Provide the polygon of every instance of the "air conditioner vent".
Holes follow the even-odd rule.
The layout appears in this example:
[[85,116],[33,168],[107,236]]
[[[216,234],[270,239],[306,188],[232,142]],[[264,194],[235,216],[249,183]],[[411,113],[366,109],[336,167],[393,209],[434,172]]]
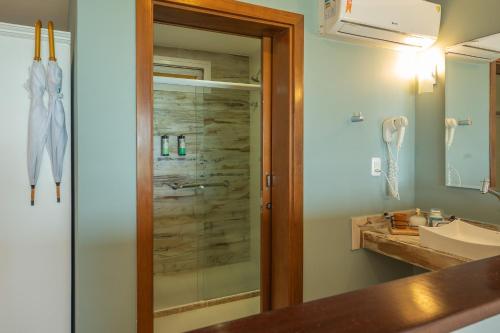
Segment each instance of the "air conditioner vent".
[[426,48],[432,45],[437,39],[439,31],[441,18],[441,6],[425,0],[318,0],[320,24],[320,33],[325,36],[342,40],[367,41],[375,42],[391,48],[397,48],[403,46],[417,48]]

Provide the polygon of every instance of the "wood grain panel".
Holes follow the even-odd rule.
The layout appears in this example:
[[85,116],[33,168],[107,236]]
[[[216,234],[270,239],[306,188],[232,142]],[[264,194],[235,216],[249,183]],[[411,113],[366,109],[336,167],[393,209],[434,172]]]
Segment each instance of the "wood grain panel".
[[153,45],[153,7],[151,1],[143,0],[136,0],[136,69],[137,147],[137,268],[137,332],[153,332],[153,195],[153,158],[152,154],[153,116],[152,110],[153,106],[152,99]]
[[292,125],[289,131],[291,139],[292,153],[292,160],[289,166],[291,173],[292,200],[290,204],[292,207],[292,216],[289,222],[291,226],[291,231],[290,235],[291,241],[290,255],[291,255],[290,285],[289,289],[290,299],[290,304],[300,304],[303,300],[303,152],[304,148],[303,141],[303,124],[304,118],[303,111],[304,87],[303,89],[304,71],[304,18],[301,16],[297,16],[291,32],[293,35],[292,39],[293,43],[292,47],[289,51],[292,55],[292,75],[291,84],[292,98],[291,105]]
[[300,23],[303,16],[296,14],[232,0],[160,0],[154,1],[155,9],[155,14],[154,18],[155,22],[179,25],[193,27],[206,30],[211,30],[247,36],[260,37],[265,35],[269,36],[280,31],[288,29],[292,25]]
[[[154,154],[154,232],[155,274],[164,274],[231,264],[250,260],[249,180],[250,174],[250,153],[249,149],[250,129],[250,120],[249,91],[213,89],[199,89],[195,92],[155,91],[154,128],[155,133]],[[226,183],[230,186],[199,189],[173,189],[171,184]],[[171,135],[171,156],[163,158],[160,154],[160,139],[163,134]],[[182,134],[186,135],[187,156],[177,156],[175,151],[176,143],[176,136]],[[236,73],[248,80],[249,58],[239,57],[246,70],[239,70],[240,65],[234,67]],[[212,72],[216,76],[218,67],[214,66]],[[229,69],[224,68],[224,73],[230,73]],[[233,64],[230,60],[225,64]]]
[[457,266],[431,273],[419,275],[374,286],[368,288],[267,313],[261,314],[195,331],[199,333],[248,333],[252,332],[281,333],[296,332],[319,333],[341,332],[346,333],[401,332],[425,333],[432,332],[450,332],[498,314],[500,309],[500,256]]
[[[300,23],[303,19],[302,15],[294,13],[239,1],[229,0],[154,0],[154,5],[165,5],[171,8],[175,8],[183,10],[190,13],[207,13],[226,17],[232,17],[238,20],[240,26],[243,22],[247,20],[254,22],[261,22],[268,28],[280,29],[280,27],[286,27]],[[263,33],[262,29],[257,36],[261,37]],[[214,30],[219,30],[219,26],[214,26]],[[184,24],[188,24],[187,20]]]
[[497,173],[497,141],[496,143],[497,119],[496,115],[497,109],[497,71],[498,63],[495,61],[490,64],[490,103],[489,126],[489,139],[490,145],[489,149],[490,157],[490,183],[491,187],[497,187],[497,178],[500,177]]
[[303,295],[303,214],[302,210],[303,202],[303,21],[299,21],[294,27],[273,36],[273,65],[272,138],[273,197],[272,226],[272,305],[273,309],[301,303]]
[[[279,34],[273,36],[274,41],[272,69],[273,70],[272,79],[273,90],[278,92],[273,94],[272,107],[272,174],[273,178],[272,187],[272,242],[271,292],[272,308],[274,309],[288,306],[295,303],[290,299],[291,279],[291,266],[292,254],[290,250],[292,246],[290,235],[293,222],[291,204],[293,199],[292,186],[292,171],[289,167],[292,163],[292,143],[290,139],[290,130],[293,124],[292,119],[292,55],[289,51],[292,43],[292,36],[287,30]],[[279,87],[286,87],[286,89],[279,89]]]
[[263,37],[261,46],[262,52],[262,129],[262,177],[261,186],[262,190],[261,201],[261,294],[261,311],[266,311],[271,310],[271,272],[272,262],[271,253],[272,245],[271,241],[272,229],[271,209],[266,206],[271,203],[272,197],[272,187],[268,186],[267,180],[267,176],[272,174],[271,153],[272,123],[271,119],[272,105],[272,41],[270,37]]
[[395,235],[385,234],[369,231],[362,232],[363,242],[363,248],[397,259],[428,270],[434,271],[462,264],[471,261],[471,259],[460,257],[426,248],[420,245],[420,241],[418,236]]

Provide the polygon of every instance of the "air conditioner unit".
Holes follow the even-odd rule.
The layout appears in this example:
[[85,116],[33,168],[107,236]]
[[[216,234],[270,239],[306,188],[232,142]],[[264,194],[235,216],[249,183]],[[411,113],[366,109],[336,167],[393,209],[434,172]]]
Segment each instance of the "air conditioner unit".
[[371,41],[379,45],[397,49],[402,46],[421,49],[427,48],[434,44],[438,36],[441,18],[441,5],[422,0],[319,0],[320,33],[325,36],[343,40]]
[[467,58],[479,61],[491,62],[495,61],[500,58],[500,32],[499,34],[491,35],[486,37],[480,38],[474,40],[449,47],[446,50],[446,54],[450,56],[456,56],[464,58]]

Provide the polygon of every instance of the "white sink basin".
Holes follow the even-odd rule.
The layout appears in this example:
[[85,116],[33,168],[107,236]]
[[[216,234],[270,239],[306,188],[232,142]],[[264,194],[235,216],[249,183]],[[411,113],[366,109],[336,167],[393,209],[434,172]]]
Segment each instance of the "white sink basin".
[[472,259],[482,259],[495,256],[500,255],[500,232],[479,227],[460,221],[455,221],[449,224],[436,227],[425,227],[421,226],[419,230],[421,245],[427,247],[440,251]]

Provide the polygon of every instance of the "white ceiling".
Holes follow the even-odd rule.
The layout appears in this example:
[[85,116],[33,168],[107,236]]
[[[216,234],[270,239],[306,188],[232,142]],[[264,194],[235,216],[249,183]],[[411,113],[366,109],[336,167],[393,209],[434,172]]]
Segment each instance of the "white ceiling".
[[249,56],[254,55],[260,51],[260,39],[232,35],[207,31],[160,24],[154,24],[154,46],[170,47],[194,50],[206,51],[236,55]]
[[33,26],[37,19],[41,19],[43,23],[43,27],[46,28],[48,20],[53,20],[56,30],[68,31],[68,12],[69,0],[0,0],[0,22],[10,23],[22,25]]

